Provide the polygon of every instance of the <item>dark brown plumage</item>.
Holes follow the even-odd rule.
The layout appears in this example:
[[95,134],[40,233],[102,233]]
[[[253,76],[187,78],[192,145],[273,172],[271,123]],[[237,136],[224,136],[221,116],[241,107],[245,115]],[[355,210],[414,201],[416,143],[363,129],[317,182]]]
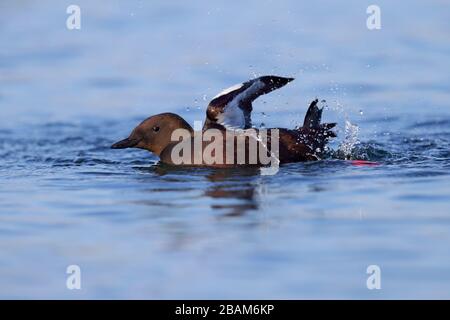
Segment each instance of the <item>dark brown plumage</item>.
[[[186,138],[191,140],[188,158],[191,160],[185,164],[192,165],[206,165],[218,167],[223,167],[254,164],[261,165],[259,155],[256,163],[250,161],[249,146],[254,135],[243,137],[251,126],[252,101],[261,95],[281,87],[294,79],[286,78],[271,76],[264,76],[233,87],[221,93],[212,100],[208,106],[202,134],[210,130],[217,130],[223,146],[222,153],[216,150],[209,155],[204,153],[205,149],[216,140],[201,142],[201,148],[194,148],[195,133],[191,126],[181,117],[172,113],[165,113],[152,116],[146,119],[133,130],[129,137],[112,145],[112,149],[139,148],[147,150],[158,156],[163,163],[174,164],[173,155],[179,142],[170,140],[173,132],[177,129],[183,129],[190,135]],[[295,129],[276,128],[279,133],[279,153],[278,158],[280,163],[307,161],[320,159],[327,141],[336,135],[332,130],[336,123],[321,124],[322,109],[317,106],[318,100],[314,100],[309,107],[304,120],[303,126]],[[227,142],[234,145],[234,154],[232,159],[225,159]],[[267,150],[271,150],[273,137],[269,134],[271,129],[267,129],[269,133],[266,144]],[[202,159],[200,163],[195,163],[194,159],[201,153]],[[244,144],[237,144],[238,139],[246,140]],[[237,156],[239,152],[246,155],[244,159]],[[251,129],[257,135],[261,132],[257,129]],[[219,161],[213,162],[216,157],[221,157]]]

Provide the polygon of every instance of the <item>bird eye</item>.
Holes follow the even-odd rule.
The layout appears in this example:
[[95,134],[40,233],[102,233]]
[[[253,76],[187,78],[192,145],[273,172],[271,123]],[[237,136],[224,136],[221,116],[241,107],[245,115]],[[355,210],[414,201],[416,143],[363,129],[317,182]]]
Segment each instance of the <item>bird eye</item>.
[[158,132],[160,130],[159,126],[155,126],[152,128],[154,132]]

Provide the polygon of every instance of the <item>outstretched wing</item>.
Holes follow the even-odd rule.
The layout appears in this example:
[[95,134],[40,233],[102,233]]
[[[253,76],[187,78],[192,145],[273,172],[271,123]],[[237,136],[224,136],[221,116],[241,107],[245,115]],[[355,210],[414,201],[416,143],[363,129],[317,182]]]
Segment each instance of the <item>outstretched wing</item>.
[[206,114],[206,119],[204,128],[214,127],[218,125],[226,128],[239,129],[246,129],[251,128],[251,120],[252,102],[261,95],[268,93],[285,85],[295,79],[275,76],[264,76],[236,85],[222,91],[209,103]]
[[303,127],[312,128],[321,126],[320,125],[322,116],[323,108],[322,108],[317,105],[319,100],[315,99],[316,100],[312,101],[309,107],[305,116]]

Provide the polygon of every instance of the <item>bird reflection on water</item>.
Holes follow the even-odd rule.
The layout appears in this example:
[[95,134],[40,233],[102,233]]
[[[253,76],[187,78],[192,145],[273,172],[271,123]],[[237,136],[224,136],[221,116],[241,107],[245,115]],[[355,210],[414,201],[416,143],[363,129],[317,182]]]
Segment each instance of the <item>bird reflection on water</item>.
[[220,217],[237,217],[242,216],[251,211],[256,210],[260,207],[258,194],[264,189],[261,186],[261,180],[260,169],[254,167],[226,169],[202,168],[182,168],[161,164],[148,168],[138,168],[141,170],[151,171],[159,176],[164,176],[169,174],[190,175],[199,175],[205,178],[206,184],[201,184],[204,188],[202,195],[213,200],[209,208],[220,212]]

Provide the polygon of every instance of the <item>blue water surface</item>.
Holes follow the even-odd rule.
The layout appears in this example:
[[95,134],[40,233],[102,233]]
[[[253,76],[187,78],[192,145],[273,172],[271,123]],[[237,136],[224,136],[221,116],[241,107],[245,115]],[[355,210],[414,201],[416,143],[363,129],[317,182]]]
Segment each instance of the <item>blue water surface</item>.
[[[157,299],[238,298],[273,299],[324,298],[450,298],[450,22],[449,1],[376,1],[381,10],[381,30],[369,30],[366,25],[368,1],[183,1],[76,1],[4,1],[0,3],[0,260],[0,298],[114,299],[119,298]],[[266,73],[297,78],[285,87],[254,102],[254,125],[292,127],[302,122],[308,103],[315,98],[326,99],[325,121],[338,121],[337,137],[324,161],[284,165],[275,176],[263,176],[257,169],[172,169],[158,163],[156,156],[142,150],[109,150],[110,144],[127,136],[133,127],[149,115],[174,111],[190,122],[203,119],[207,103],[219,90]],[[74,2],[81,7],[81,30],[66,29],[67,7]],[[81,290],[66,289],[66,267],[77,264],[81,269]],[[366,285],[368,265],[381,267],[381,290],[369,290]],[[375,166],[357,166],[345,159],[362,159],[379,163]]]

